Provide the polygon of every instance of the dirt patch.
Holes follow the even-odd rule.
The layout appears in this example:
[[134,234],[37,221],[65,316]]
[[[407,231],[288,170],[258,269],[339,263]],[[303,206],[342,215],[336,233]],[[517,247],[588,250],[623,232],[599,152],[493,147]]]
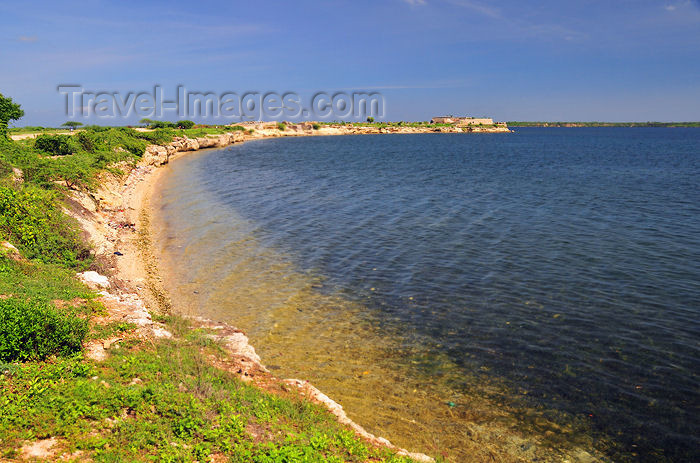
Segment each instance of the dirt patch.
[[26,443],[21,447],[20,452],[22,459],[28,460],[35,459],[48,460],[55,455],[57,449],[58,439],[54,437],[50,438]]

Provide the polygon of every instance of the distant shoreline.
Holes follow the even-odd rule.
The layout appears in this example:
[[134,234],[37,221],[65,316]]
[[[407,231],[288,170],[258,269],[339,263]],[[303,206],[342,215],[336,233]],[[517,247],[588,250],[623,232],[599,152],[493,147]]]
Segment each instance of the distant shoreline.
[[700,122],[538,122],[516,121],[511,121],[506,124],[511,127],[563,127],[567,128],[574,127],[645,127],[670,128],[685,127],[700,128]]

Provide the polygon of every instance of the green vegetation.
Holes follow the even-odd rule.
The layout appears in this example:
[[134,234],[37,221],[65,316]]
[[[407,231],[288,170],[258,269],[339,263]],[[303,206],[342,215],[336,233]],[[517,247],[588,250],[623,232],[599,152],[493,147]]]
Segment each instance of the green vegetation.
[[58,155],[62,156],[72,154],[77,147],[72,143],[72,137],[65,135],[52,135],[42,134],[37,137],[34,145],[36,149],[50,155]]
[[312,126],[313,130],[318,130],[320,129],[320,125],[317,123],[313,123]]
[[24,116],[24,112],[21,108],[19,104],[13,102],[13,100],[9,97],[5,97],[0,92],[0,138],[7,138],[7,134],[8,122],[19,119]]
[[75,278],[75,271],[56,264],[45,264],[37,261],[33,262],[17,262],[5,256],[0,255],[0,296],[5,297],[13,296],[26,300],[32,300],[42,303],[46,303],[56,300],[72,300],[76,299],[85,300],[87,305],[93,305],[89,300],[93,294]]
[[511,122],[507,122],[507,125],[514,127],[700,127],[700,122],[533,122],[513,121]]
[[0,186],[0,237],[12,243],[20,249],[26,257],[48,263],[59,263],[71,268],[84,267],[90,260],[90,254],[87,246],[80,238],[77,226],[74,221],[65,216],[59,208],[55,193],[34,187],[27,187],[19,189]]
[[35,301],[28,301],[16,298],[0,299],[0,362],[7,362],[45,359],[50,355],[68,355],[80,351],[82,347],[82,342],[87,332],[87,321],[72,314],[61,312],[48,304]]
[[182,129],[191,129],[195,124],[193,121],[189,120],[180,120],[175,123],[176,126]]
[[286,124],[280,122],[276,124],[278,125],[277,126],[278,130],[283,131],[286,129]]
[[338,424],[327,411],[302,399],[294,393],[272,394],[241,382],[232,374],[209,366],[207,356],[222,354],[217,346],[195,332],[184,339],[156,343],[126,342],[118,349],[110,348],[110,357],[102,364],[86,361],[78,356],[44,362],[13,365],[0,378],[0,385],[6,393],[0,398],[0,455],[5,458],[17,457],[16,450],[24,440],[52,436],[60,439],[60,446],[66,454],[81,451],[81,457],[100,462],[133,461],[206,461],[214,457],[224,461],[292,462],[297,461],[319,462],[364,461],[404,462],[409,460],[369,446]]

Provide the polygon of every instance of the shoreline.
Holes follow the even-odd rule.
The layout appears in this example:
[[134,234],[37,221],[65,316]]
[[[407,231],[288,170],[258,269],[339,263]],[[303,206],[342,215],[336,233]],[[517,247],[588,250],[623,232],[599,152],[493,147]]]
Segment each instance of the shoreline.
[[[286,136],[313,136],[317,133],[297,133],[293,135],[276,130],[252,135],[241,131],[192,139],[181,137],[166,145],[149,145],[141,159],[135,164],[126,165],[122,176],[104,172],[97,180],[98,190],[91,193],[72,192],[73,201],[80,204],[68,212],[79,220],[83,229],[93,243],[97,256],[97,270],[109,277],[109,287],[103,293],[102,301],[108,309],[112,320],[132,322],[139,326],[137,335],[145,339],[171,337],[165,326],[154,320],[154,316],[172,312],[172,308],[166,285],[168,273],[159,260],[154,241],[158,236],[154,231],[153,197],[166,170],[161,168],[189,153],[218,149],[247,141]],[[192,329],[201,329],[211,333],[206,336],[217,342],[227,354],[225,360],[212,358],[211,363],[216,367],[234,374],[244,382],[250,382],[263,390],[290,392],[295,391],[309,401],[320,404],[332,413],[337,420],[371,445],[386,448],[417,461],[436,461],[426,454],[411,452],[369,432],[350,418],[341,406],[306,380],[284,379],[275,376],[265,367],[245,333],[229,324],[173,311],[174,315],[187,320]],[[470,438],[470,455],[502,455],[508,461],[520,461],[533,452],[545,461],[556,461],[565,456],[567,460],[585,462],[604,461],[576,445],[563,453],[553,448],[541,447],[544,443],[537,438],[521,436],[519,432],[502,434],[495,428],[484,427],[480,432],[487,440]],[[105,358],[110,345],[122,339],[116,338],[85,346],[88,357],[99,360]],[[411,446],[410,433],[406,439],[393,436],[405,447]],[[339,130],[319,135],[352,135]],[[399,416],[400,420],[416,423],[409,416]],[[498,416],[505,415],[505,410],[495,410]],[[468,433],[476,431],[468,424]]]
[[[255,135],[231,133],[194,139],[180,138],[165,146],[149,145],[140,161],[121,177],[110,174],[102,174],[95,193],[72,192],[72,205],[67,212],[78,220],[85,234],[94,245],[100,273],[108,277],[109,283],[102,285],[91,282],[83,276],[83,280],[102,292],[101,298],[108,310],[110,318],[132,322],[139,326],[138,335],[144,338],[172,337],[163,325],[153,320],[152,315],[171,312],[171,303],[164,285],[153,243],[151,198],[168,163],[191,152],[200,152],[207,149],[220,149],[233,144],[258,139],[288,136],[312,136],[318,134],[293,132],[287,133],[272,129]],[[384,447],[420,462],[435,461],[432,457],[395,446],[388,440],[370,433],[349,418],[341,406],[306,380],[277,378],[268,371],[242,331],[227,324],[199,317],[183,316],[197,328],[204,328],[217,333],[210,336],[221,345],[232,358],[232,362],[213,362],[215,366],[235,373],[242,381],[254,383],[265,390],[273,382],[285,390],[295,389],[312,402],[322,405],[332,413],[339,422],[373,445]],[[120,340],[116,338],[86,345],[87,356],[96,360],[104,359],[110,346]],[[317,135],[350,135],[341,130]]]

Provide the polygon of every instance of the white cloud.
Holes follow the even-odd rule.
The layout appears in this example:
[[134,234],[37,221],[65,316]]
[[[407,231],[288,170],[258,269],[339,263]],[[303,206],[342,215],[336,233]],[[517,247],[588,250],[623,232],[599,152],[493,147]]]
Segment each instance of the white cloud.
[[487,5],[483,3],[470,0],[447,0],[452,4],[469,9],[484,15],[493,18],[500,18],[502,17],[501,13],[499,9]]
[[422,6],[427,4],[426,0],[402,0],[406,3],[412,6]]
[[696,8],[700,8],[700,0],[679,0],[672,2],[667,2],[664,9],[671,12],[682,9],[695,7]]
[[20,36],[18,39],[18,41],[24,42],[31,43],[37,42],[38,38],[35,36]]

